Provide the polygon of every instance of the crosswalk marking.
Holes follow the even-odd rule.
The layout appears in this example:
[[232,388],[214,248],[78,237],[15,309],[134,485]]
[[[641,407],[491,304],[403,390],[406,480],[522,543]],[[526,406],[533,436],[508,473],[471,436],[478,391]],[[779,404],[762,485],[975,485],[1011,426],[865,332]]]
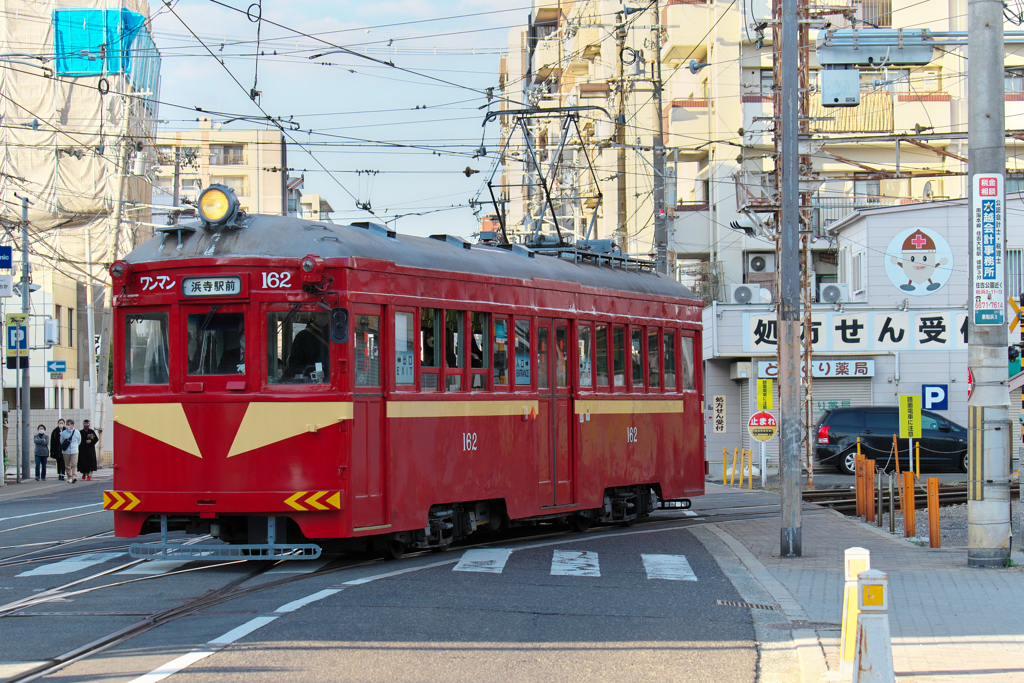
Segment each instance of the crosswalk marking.
[[684,581],[697,581],[697,577],[692,570],[685,556],[681,555],[651,554],[643,554],[641,555],[648,579],[658,579]]
[[685,516],[694,517],[695,517],[699,514],[697,512],[690,510],[684,510],[683,512]]
[[467,550],[452,571],[492,573],[501,574],[512,551],[511,549],[493,548]]
[[554,550],[552,560],[550,574],[558,576],[584,576],[597,577],[601,576],[599,565],[598,552]]
[[126,555],[120,551],[115,553],[94,553],[76,556],[54,563],[43,565],[17,575],[19,577],[23,577],[67,574],[85,569],[91,566]]
[[265,573],[272,574],[288,573],[293,574],[312,573],[324,567],[334,559],[331,558],[315,561],[284,561]]

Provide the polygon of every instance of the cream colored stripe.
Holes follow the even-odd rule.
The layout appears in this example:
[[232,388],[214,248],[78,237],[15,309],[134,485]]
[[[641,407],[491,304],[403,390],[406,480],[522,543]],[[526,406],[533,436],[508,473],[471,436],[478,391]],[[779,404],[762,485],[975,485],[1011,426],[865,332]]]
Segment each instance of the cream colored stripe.
[[353,418],[353,404],[349,402],[252,402],[248,406],[242,421],[235,436],[227,457],[231,457],[307,432],[314,432],[322,428]]
[[641,400],[624,399],[620,400],[575,400],[575,414],[645,414],[682,413],[684,409],[684,400]]
[[495,401],[481,400],[479,401],[391,401],[387,403],[387,418],[441,417],[521,416],[525,414],[536,414],[538,410],[538,401],[532,400]]
[[145,404],[115,404],[113,421],[198,457],[202,457],[191,427],[180,403],[147,403]]

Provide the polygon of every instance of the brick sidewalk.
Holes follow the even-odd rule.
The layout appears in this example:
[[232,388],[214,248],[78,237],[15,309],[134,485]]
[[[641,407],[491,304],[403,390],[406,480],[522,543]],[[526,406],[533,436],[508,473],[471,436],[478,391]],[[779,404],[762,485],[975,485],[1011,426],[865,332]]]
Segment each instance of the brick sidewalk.
[[[870,549],[872,568],[888,572],[890,585],[890,621],[895,669],[898,679],[924,683],[975,681],[1024,681],[1024,569],[968,569],[966,549],[925,549],[853,519],[828,511],[802,516],[803,558],[780,559],[778,518],[723,522],[712,525],[741,543],[750,554],[739,553],[756,579],[761,581],[780,605],[789,598],[796,601],[816,628],[826,663],[812,680],[838,680],[839,625],[841,621],[842,567],[844,549],[858,546]],[[729,489],[708,484],[708,493],[717,497]],[[775,494],[737,491],[735,496],[766,496]]]

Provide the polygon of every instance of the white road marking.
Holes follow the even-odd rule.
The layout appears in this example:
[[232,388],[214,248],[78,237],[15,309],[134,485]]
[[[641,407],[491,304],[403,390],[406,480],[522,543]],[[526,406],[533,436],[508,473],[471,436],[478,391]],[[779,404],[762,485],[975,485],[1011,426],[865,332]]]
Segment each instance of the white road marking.
[[683,512],[684,516],[695,517],[699,514],[694,511],[690,510],[684,510]]
[[512,551],[511,549],[495,548],[487,548],[467,550],[452,571],[493,573],[501,574]]
[[368,576],[344,582],[341,586],[351,586],[364,584],[378,580],[420,571],[427,569],[454,564],[458,561],[454,559],[409,568],[375,575]]
[[267,574],[284,573],[311,573],[317,571],[331,562],[333,558],[317,561],[285,561],[266,572]]
[[170,560],[164,561],[148,561],[117,573],[119,575],[160,575],[171,571],[192,561],[193,560],[182,560],[178,561]]
[[278,614],[291,612],[313,602],[323,599],[342,591],[342,589],[325,589],[318,592],[285,604],[274,611]]
[[213,654],[211,651],[203,651],[199,652],[191,652],[167,663],[156,669],[142,676],[133,679],[130,683],[155,683],[162,680],[195,663]]
[[101,506],[103,503],[94,503],[90,504],[77,506],[40,512],[26,514],[1,518],[0,517],[0,522],[9,520],[20,519],[35,516],[50,514],[79,509],[97,506]]
[[122,551],[114,553],[94,553],[76,556],[54,563],[43,565],[17,575],[17,577],[23,577],[67,574],[85,569],[91,566],[125,555]]
[[684,555],[649,554],[642,554],[642,558],[648,579],[660,579],[682,581],[694,581],[698,580]]
[[601,576],[599,565],[598,553],[589,551],[554,550],[552,558],[550,574],[561,576],[586,576],[597,577]]
[[212,640],[208,641],[208,644],[215,644],[222,645],[229,644],[247,635],[279,618],[275,616],[261,616],[252,619],[245,623]]

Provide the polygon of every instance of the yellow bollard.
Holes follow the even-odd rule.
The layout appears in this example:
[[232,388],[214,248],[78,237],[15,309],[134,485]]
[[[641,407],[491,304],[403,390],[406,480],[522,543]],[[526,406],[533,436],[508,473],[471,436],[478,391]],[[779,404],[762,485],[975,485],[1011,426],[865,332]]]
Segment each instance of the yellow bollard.
[[855,648],[859,608],[857,596],[857,583],[859,574],[870,569],[870,551],[861,547],[847,548],[844,553],[844,572],[845,582],[843,598],[840,653],[840,673],[845,674],[852,673],[855,656]]
[[736,462],[738,455],[739,448],[734,446],[734,452],[732,462],[732,470],[730,474],[729,486],[735,485],[736,466]]
[[753,462],[752,458],[753,456],[752,449],[748,449],[748,463],[749,467],[748,482],[748,490],[752,490],[753,466]]
[[915,479],[919,480],[919,476],[921,471],[920,464],[920,443],[919,441],[915,444],[916,456],[916,460]]
[[723,485],[727,485],[727,463],[728,459],[727,452],[727,447],[723,447]]

